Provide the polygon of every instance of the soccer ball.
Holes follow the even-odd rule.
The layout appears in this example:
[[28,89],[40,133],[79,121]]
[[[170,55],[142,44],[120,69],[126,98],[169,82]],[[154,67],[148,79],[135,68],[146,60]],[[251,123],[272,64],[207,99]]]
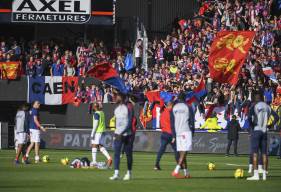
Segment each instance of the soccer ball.
[[238,170],[237,168],[234,174],[234,176],[237,180],[239,178],[243,178],[244,174],[244,170],[239,168]]
[[43,156],[42,160],[44,163],[48,163],[50,160],[50,159],[48,155],[44,155],[46,156]]
[[208,165],[208,170],[211,171],[215,169],[215,164],[211,162],[209,162]]
[[63,158],[62,160],[61,158],[61,162],[63,165],[67,165],[69,163],[69,159],[67,158]]

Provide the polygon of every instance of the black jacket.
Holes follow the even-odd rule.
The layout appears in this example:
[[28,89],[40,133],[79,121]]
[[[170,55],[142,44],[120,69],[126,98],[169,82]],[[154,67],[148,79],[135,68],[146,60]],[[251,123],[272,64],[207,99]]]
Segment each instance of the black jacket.
[[239,137],[239,132],[241,128],[239,122],[236,120],[232,119],[228,124],[227,126],[228,132],[228,139],[233,140],[237,140]]

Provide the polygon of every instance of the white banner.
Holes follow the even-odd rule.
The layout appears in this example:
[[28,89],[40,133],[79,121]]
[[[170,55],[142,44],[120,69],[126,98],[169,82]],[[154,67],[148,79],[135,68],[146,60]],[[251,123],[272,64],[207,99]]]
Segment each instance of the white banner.
[[23,22],[44,23],[85,23],[90,20],[91,14],[91,0],[14,0],[12,7],[12,22]]

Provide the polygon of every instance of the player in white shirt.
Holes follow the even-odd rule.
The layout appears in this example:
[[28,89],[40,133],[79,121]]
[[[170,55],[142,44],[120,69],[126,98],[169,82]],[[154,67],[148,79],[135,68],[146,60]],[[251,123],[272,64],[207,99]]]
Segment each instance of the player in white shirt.
[[124,180],[130,180],[132,176],[131,174],[133,161],[133,155],[132,157],[133,149],[133,140],[134,142],[132,127],[132,120],[131,115],[125,102],[125,96],[120,93],[119,93],[116,98],[118,105],[115,110],[114,113],[115,118],[116,116],[116,129],[114,135],[114,175],[108,179],[113,180],[118,180],[119,178],[119,172],[120,158],[122,147],[123,146],[124,146],[124,150],[126,154],[127,160],[127,167],[128,169],[126,174],[123,179]]
[[27,135],[29,127],[28,126],[28,107],[27,105],[23,105],[17,112],[15,120],[15,139],[16,141],[15,146],[17,150],[16,151],[15,163],[16,165],[20,163],[19,160],[21,153],[23,154],[22,156],[22,160],[26,163],[27,163],[27,161],[24,155],[24,148],[26,143],[27,143]]
[[[174,138],[175,140],[176,138],[176,143],[177,151],[179,152],[180,156],[176,167],[172,173],[172,176],[176,178],[190,178],[190,175],[187,169],[187,165],[186,158],[187,152],[191,151],[192,149],[192,136],[194,132],[194,114],[191,107],[188,106],[185,102],[185,95],[184,93],[180,93],[178,97],[178,103],[174,105],[173,109],[172,110],[172,127]],[[184,176],[180,176],[179,172],[181,168],[183,168],[184,174]]]

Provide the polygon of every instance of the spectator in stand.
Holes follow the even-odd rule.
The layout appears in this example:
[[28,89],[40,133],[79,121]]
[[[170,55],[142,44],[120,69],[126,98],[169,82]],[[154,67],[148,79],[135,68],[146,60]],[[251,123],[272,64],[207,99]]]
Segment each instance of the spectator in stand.
[[100,87],[96,86],[95,93],[96,98],[96,102],[101,103],[102,103],[103,99],[103,91]]
[[108,86],[105,90],[105,93],[103,99],[103,103],[111,103],[113,100],[113,95],[111,90]]
[[79,86],[78,85],[77,92],[75,97],[75,101],[79,103],[85,103],[86,99],[86,92],[84,88]]
[[40,59],[38,59],[36,60],[35,69],[35,75],[38,76],[38,77],[43,76],[45,68],[44,70],[44,68]]
[[135,58],[136,66],[137,68],[141,68],[142,66],[142,54],[143,50],[142,43],[143,43],[141,39],[138,39],[136,43],[134,53],[135,51]]
[[[77,47],[73,47],[69,49],[65,49],[66,46],[58,42],[53,41],[45,42],[30,42],[18,41],[17,45],[15,39],[1,39],[0,48],[0,61],[6,61],[9,53],[11,57],[10,60],[14,60],[19,55],[23,56],[21,60],[26,69],[26,75],[33,75],[33,71],[32,66],[29,62],[31,57],[42,60],[42,66],[45,69],[43,75],[50,75],[53,68],[52,64],[61,59],[61,63],[65,64],[67,60],[76,71],[76,76],[85,77],[88,69],[96,63],[105,60],[111,62],[113,67],[117,70],[126,83],[127,88],[137,94],[142,94],[146,91],[156,89],[170,91],[176,93],[182,91],[189,92],[198,84],[197,74],[201,74],[205,81],[207,87],[208,93],[202,104],[206,104],[208,102],[217,103],[219,97],[224,97],[223,106],[229,105],[233,115],[237,110],[239,116],[243,114],[242,106],[251,96],[251,91],[262,88],[270,104],[274,99],[275,101],[277,84],[273,84],[270,79],[264,76],[262,70],[263,67],[272,67],[278,80],[281,80],[280,49],[281,35],[280,31],[281,27],[281,16],[272,14],[271,9],[271,1],[242,1],[238,0],[232,1],[226,1],[218,0],[212,3],[206,0],[199,0],[200,8],[199,15],[195,14],[195,18],[186,20],[186,25],[182,28],[176,24],[168,35],[162,38],[156,37],[148,42],[148,62],[149,68],[147,72],[141,69],[143,48],[142,41],[139,39],[134,47],[130,47],[127,42],[122,48],[119,44],[110,52],[108,48],[102,41],[95,40],[87,42],[79,41]],[[222,85],[213,81],[210,77],[208,69],[208,57],[211,44],[217,33],[223,30],[252,30],[256,31],[256,35],[254,39],[253,44],[242,68],[239,79],[234,91],[230,90],[230,86],[226,85]],[[124,68],[124,56],[133,49],[135,60],[135,71],[126,72]],[[97,90],[92,88],[91,100],[101,100],[99,91],[107,93],[105,87],[101,87]],[[67,65],[64,65],[61,76],[64,74]],[[264,90],[265,85],[269,88]],[[76,52],[69,51],[76,49]],[[13,50],[14,54],[8,51]]]
[[65,61],[64,74],[64,76],[75,76],[75,69],[70,63],[68,59]]
[[267,86],[266,86],[264,90],[264,100],[269,106],[271,104],[274,99],[274,94],[272,89]]
[[86,60],[84,56],[80,56],[80,58],[78,60],[77,70],[78,72],[78,76],[85,77],[86,73],[86,69],[87,71],[86,66]]
[[64,68],[63,64],[62,64],[60,59],[58,59],[56,63],[53,64],[51,69],[50,72],[51,76],[63,76],[64,74]]
[[16,60],[19,60],[19,58],[21,54],[21,49],[18,45],[16,41],[12,44],[14,45],[11,47],[14,52],[15,56],[16,56]]
[[32,77],[36,75],[35,62],[33,57],[30,57],[28,62],[26,66],[26,74],[27,76]]
[[38,46],[36,42],[30,50],[30,55],[35,58],[37,59],[40,58],[41,51]]
[[43,54],[42,59],[42,65],[44,70],[43,75],[44,76],[48,76],[52,75],[50,73],[52,66],[53,62],[52,64],[51,56],[49,55],[45,56],[47,55]]
[[7,53],[8,51],[8,47],[6,46],[6,42],[4,41],[2,41],[0,45],[1,45],[0,48],[0,49],[2,52],[3,53]]

